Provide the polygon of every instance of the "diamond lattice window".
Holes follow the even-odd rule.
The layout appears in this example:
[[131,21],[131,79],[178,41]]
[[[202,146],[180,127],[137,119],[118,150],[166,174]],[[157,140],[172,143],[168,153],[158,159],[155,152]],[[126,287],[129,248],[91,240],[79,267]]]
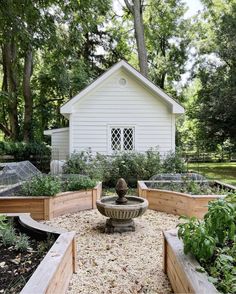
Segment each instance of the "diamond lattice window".
[[112,128],[111,131],[111,149],[114,150],[121,150],[121,129],[119,128]]
[[132,127],[114,127],[116,128],[111,128],[111,150],[116,151],[130,151],[134,150],[134,128]]
[[126,150],[131,150],[135,149],[133,147],[133,138],[134,140],[133,132],[133,128],[124,128],[123,131],[123,149]]

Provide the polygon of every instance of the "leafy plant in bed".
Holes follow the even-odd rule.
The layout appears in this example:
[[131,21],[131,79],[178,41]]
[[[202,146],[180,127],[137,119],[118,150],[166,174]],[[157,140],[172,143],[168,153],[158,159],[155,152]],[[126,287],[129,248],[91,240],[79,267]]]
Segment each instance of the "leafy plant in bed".
[[184,252],[193,254],[199,262],[203,268],[198,270],[206,271],[209,275],[209,281],[213,282],[218,290],[223,293],[236,293],[236,194],[230,194],[224,199],[220,199],[209,203],[208,213],[204,217],[205,220],[201,221],[194,217],[187,219],[185,223],[179,224],[178,235],[183,241],[184,245]]
[[41,176],[37,176],[33,177],[30,181],[24,183],[21,188],[20,194],[26,196],[53,196],[60,192],[61,190],[61,182],[59,178],[48,175],[39,175]]
[[35,239],[25,234],[20,232],[11,219],[0,215],[0,250],[1,254],[0,267],[0,293],[19,293],[31,276],[52,245],[55,240],[49,236],[46,241],[40,241]]
[[228,189],[223,188],[219,186],[215,186],[211,185],[208,181],[199,182],[192,180],[187,180],[183,179],[182,181],[175,181],[161,182],[157,181],[149,183],[147,183],[147,186],[153,189],[165,190],[178,192],[191,194],[192,195],[225,195],[228,193]]
[[85,176],[70,176],[64,183],[64,191],[72,191],[83,190],[92,189],[96,184],[97,183],[96,180],[90,179],[89,177]]
[[67,178],[68,179],[63,179],[55,177],[48,175],[44,175],[42,176],[36,176],[30,181],[23,184],[21,190],[20,194],[27,196],[54,196],[60,192],[69,191],[74,191],[91,189],[96,185],[96,181],[89,178],[90,177],[84,176],[74,175]]

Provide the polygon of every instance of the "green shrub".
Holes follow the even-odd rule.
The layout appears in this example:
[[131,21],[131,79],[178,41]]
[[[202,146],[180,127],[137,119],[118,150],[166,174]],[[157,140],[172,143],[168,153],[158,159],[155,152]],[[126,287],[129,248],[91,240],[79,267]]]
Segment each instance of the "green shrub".
[[107,157],[99,154],[95,155],[97,156],[92,156],[92,153],[89,151],[82,151],[80,152],[74,152],[67,161],[65,165],[63,167],[63,172],[66,174],[78,174],[85,175],[91,178],[98,180],[102,180],[104,176],[104,174],[106,170],[107,161]]
[[83,151],[78,153],[73,153],[70,158],[66,163],[63,169],[66,174],[81,174],[97,180],[101,180],[105,186],[114,187],[118,178],[124,177],[130,187],[136,187],[137,183],[137,180],[147,180],[155,174],[167,172],[184,172],[185,168],[184,163],[181,158],[179,153],[169,153],[166,158],[162,161],[159,152],[154,150],[150,150],[146,153],[130,152],[121,152],[117,153],[113,156],[107,156],[99,154],[92,156],[91,152],[87,152]]
[[77,176],[75,175],[71,177],[67,180],[66,186],[66,190],[69,191],[87,190],[88,189],[94,188],[96,184],[96,180],[93,180],[86,176]]
[[46,156],[50,156],[51,152],[51,150],[49,146],[48,146],[44,143],[38,143],[30,142],[32,143],[18,142],[0,142],[0,155],[12,155],[16,161],[23,160],[28,160],[32,157]]
[[182,173],[187,171],[187,169],[183,159],[182,160],[181,154],[179,150],[175,151],[177,152],[171,152],[167,153],[167,154],[163,160],[162,165],[163,174],[164,173]]
[[53,196],[61,191],[61,183],[59,179],[48,175],[41,175],[39,176],[35,176],[34,178],[27,182],[23,184],[21,190],[21,194],[27,196]]
[[146,172],[144,180],[145,179],[149,179],[154,175],[162,172],[163,171],[161,158],[159,152],[152,149],[151,149],[145,153],[145,161],[144,163],[145,167],[144,167]]
[[186,218],[186,222],[182,224],[179,224],[178,236],[183,240],[185,253],[192,253],[209,274],[210,281],[214,283],[216,287],[220,292],[227,293],[236,293],[236,273],[235,268],[236,264],[235,260],[236,252],[236,208],[235,204],[236,194],[230,194],[224,199],[220,199],[209,203],[208,213],[204,216],[204,220],[200,221],[195,218]]
[[63,167],[63,172],[66,174],[77,174],[88,175],[90,171],[90,167],[92,160],[92,156],[90,152],[84,151],[80,151],[82,152],[74,152],[67,161],[65,165]]
[[129,186],[136,186],[137,182],[137,179],[139,179],[144,176],[145,172],[145,167],[143,163],[145,162],[145,155],[143,154],[131,152],[123,152],[117,154],[112,161],[112,163],[110,167],[109,175],[108,179],[105,179],[105,181],[109,186],[113,186],[114,187],[116,183],[118,178],[123,177],[127,182]]

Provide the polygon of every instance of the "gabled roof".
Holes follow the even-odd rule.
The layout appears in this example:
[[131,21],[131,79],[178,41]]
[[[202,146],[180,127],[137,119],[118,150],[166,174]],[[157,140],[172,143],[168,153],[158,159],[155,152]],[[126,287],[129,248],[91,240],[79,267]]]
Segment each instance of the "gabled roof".
[[68,117],[68,114],[72,113],[72,106],[76,103],[85,95],[91,91],[97,86],[118,70],[123,69],[133,76],[139,81],[142,83],[149,89],[156,94],[165,102],[171,106],[172,112],[172,113],[176,114],[180,114],[184,113],[184,108],[176,101],[168,95],[162,90],[145,77],[139,72],[129,64],[123,60],[114,65],[104,73],[88,86],[78,94],[61,107],[60,111],[64,116]]

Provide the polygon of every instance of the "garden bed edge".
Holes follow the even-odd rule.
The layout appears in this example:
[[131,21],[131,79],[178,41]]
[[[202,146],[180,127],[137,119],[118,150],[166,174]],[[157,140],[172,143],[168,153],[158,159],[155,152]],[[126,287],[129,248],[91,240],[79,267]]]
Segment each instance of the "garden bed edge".
[[209,282],[206,273],[198,272],[196,269],[200,267],[200,265],[197,261],[191,254],[185,255],[183,249],[183,245],[182,241],[178,238],[177,234],[177,230],[163,231],[164,242],[164,246],[163,267],[164,271],[167,275],[171,283],[174,293],[190,293],[213,294],[219,293],[213,284]]

